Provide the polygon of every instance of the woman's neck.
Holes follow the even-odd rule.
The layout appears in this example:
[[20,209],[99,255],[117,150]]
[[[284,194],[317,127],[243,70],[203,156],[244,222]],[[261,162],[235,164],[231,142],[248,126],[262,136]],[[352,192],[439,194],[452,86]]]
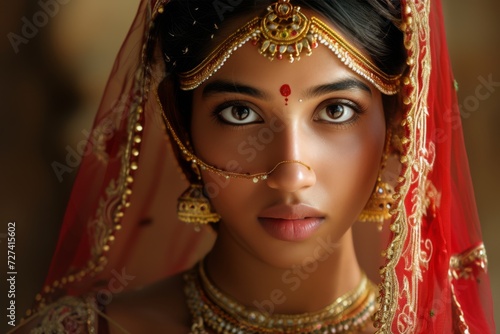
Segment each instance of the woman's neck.
[[298,262],[306,265],[293,265],[288,268],[278,268],[263,261],[241,247],[228,235],[221,230],[212,250],[207,257],[205,264],[208,275],[216,287],[233,299],[248,307],[269,313],[288,314],[296,314],[317,311],[332,303],[335,299],[356,288],[362,277],[361,270],[357,262],[350,229],[339,242],[333,247],[328,248],[328,239],[324,240],[322,245],[325,249],[321,257],[314,262],[310,261],[304,261]]

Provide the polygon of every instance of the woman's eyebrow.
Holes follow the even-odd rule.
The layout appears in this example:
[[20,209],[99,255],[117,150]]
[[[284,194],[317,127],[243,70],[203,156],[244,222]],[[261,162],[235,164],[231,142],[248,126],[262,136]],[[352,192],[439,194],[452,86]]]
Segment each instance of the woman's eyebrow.
[[215,94],[231,93],[235,93],[247,95],[258,98],[264,99],[268,98],[268,95],[262,91],[256,88],[246,85],[228,81],[221,80],[217,80],[207,84],[203,89],[202,97],[206,97]]
[[307,90],[304,95],[308,98],[315,97],[334,92],[355,89],[359,89],[367,92],[372,94],[370,87],[362,81],[354,79],[346,79],[340,81],[326,84],[313,87]]

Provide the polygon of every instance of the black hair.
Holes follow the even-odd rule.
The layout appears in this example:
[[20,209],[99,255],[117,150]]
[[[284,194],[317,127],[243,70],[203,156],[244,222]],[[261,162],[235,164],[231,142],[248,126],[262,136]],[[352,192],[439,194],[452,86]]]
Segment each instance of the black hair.
[[[167,72],[172,73],[186,72],[200,63],[217,41],[212,38],[218,35],[226,23],[237,17],[250,13],[254,16],[264,13],[267,7],[275,1],[263,0],[217,0],[213,1],[201,0],[171,0],[166,7],[164,13],[158,17],[157,26],[167,67]],[[388,0],[342,0],[329,1],[293,0],[292,5],[308,8],[325,16],[333,22],[349,40],[355,41],[370,57],[381,70],[389,74],[400,74],[404,66],[405,52],[402,32],[398,29],[401,19],[400,1]]]

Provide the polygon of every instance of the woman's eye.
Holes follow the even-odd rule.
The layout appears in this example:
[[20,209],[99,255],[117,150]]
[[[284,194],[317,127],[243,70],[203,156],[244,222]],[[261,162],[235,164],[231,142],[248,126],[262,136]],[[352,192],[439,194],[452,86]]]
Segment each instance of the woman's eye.
[[248,124],[257,122],[262,121],[261,117],[254,111],[248,106],[233,105],[222,109],[219,113],[218,111],[218,116],[225,122],[232,124]]
[[323,121],[334,123],[344,123],[350,121],[357,116],[357,112],[353,109],[355,108],[342,104],[330,104],[324,108],[319,111],[317,118]]

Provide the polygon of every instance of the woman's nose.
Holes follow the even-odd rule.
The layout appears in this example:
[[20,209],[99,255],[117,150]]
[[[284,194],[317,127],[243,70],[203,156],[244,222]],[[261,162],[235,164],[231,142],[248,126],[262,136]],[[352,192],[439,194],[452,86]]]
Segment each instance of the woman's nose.
[[296,160],[279,162],[273,171],[266,180],[267,184],[270,188],[285,192],[294,192],[313,186],[316,182],[316,176],[314,170],[304,162]]

